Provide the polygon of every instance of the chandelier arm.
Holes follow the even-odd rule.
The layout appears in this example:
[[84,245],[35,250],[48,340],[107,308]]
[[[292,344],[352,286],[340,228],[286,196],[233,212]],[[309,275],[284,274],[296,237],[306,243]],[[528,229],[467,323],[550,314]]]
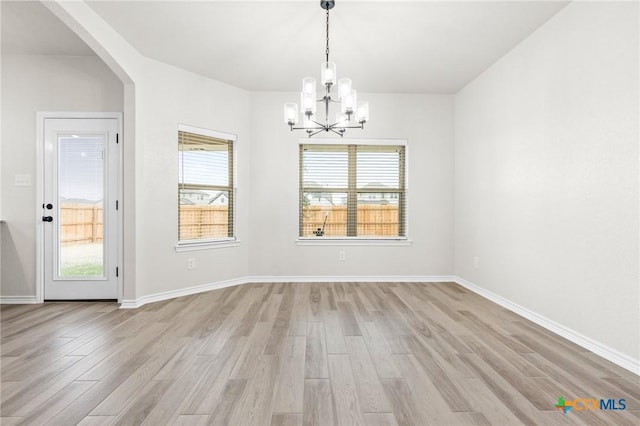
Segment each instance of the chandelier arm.
[[325,102],[326,103],[341,103],[341,101],[337,100],[335,100],[328,95],[324,97],[316,100],[317,103]]
[[309,133],[308,136],[309,138],[326,130],[323,127],[322,129],[315,131],[317,132]]
[[321,125],[317,126],[319,127],[291,127],[291,130],[315,130],[324,131],[325,129],[325,127]]
[[338,123],[333,123],[329,128],[330,130],[337,129],[364,129],[364,123],[360,124],[362,125],[354,126],[339,126]]

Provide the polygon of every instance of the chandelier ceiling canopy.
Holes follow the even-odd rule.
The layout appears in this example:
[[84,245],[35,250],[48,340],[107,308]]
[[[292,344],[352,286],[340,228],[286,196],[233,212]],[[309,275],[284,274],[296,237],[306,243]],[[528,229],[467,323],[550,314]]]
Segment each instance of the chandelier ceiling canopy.
[[[357,92],[352,87],[352,81],[348,78],[337,79],[336,64],[329,61],[329,11],[336,5],[334,0],[322,0],[319,5],[326,11],[326,41],[325,62],[321,64],[321,83],[325,89],[325,93],[322,98],[318,98],[316,87],[316,79],[312,77],[305,77],[302,81],[300,112],[302,116],[302,127],[294,127],[298,124],[299,114],[298,105],[294,103],[285,103],[284,108],[284,120],[291,130],[305,130],[309,137],[324,132],[334,132],[342,137],[347,129],[356,128],[362,129],[369,118],[369,106],[367,101],[357,101]],[[335,122],[330,125],[329,116],[330,104],[340,104],[340,109],[336,114]],[[317,114],[317,104],[321,104],[321,109],[324,109],[324,122],[319,121]],[[338,99],[334,100],[331,96],[331,89],[336,85]]]

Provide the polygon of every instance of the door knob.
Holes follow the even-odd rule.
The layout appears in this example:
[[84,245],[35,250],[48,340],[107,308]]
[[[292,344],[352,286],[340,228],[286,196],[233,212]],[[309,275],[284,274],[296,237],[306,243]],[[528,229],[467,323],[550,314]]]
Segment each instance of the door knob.
[[51,222],[53,221],[53,217],[51,216],[43,216],[42,219],[44,222]]
[[46,204],[46,208],[50,210],[54,207],[53,206],[50,202],[49,204]]

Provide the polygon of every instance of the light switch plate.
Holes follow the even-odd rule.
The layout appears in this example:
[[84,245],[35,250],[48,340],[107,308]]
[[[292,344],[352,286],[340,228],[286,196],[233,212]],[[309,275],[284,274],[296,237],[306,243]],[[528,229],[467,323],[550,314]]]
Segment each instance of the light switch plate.
[[14,185],[17,186],[24,187],[28,187],[32,186],[32,184],[31,175],[27,174],[18,174],[14,175]]

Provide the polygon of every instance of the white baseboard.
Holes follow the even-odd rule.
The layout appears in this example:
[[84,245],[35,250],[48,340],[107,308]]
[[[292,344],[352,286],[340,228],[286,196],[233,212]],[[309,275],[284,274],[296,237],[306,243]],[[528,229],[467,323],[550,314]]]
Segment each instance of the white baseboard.
[[489,300],[558,335],[600,356],[625,369],[637,375],[640,375],[640,359],[635,359],[588,337],[534,312],[466,280],[456,276],[453,281],[471,291]]
[[0,296],[0,304],[34,304],[38,303],[36,296]]
[[405,282],[453,282],[454,276],[402,276],[394,275],[392,276],[253,276],[245,277],[246,282],[263,283],[267,283],[271,282],[280,283],[292,282],[299,283],[330,282],[392,282],[396,283]]
[[235,279],[201,285],[159,293],[143,296],[139,298],[131,300],[122,300],[120,308],[123,309],[133,309],[138,308],[146,304],[190,295],[224,288],[244,284],[250,282],[245,280],[245,278],[238,278],[240,279]]
[[131,300],[123,300],[121,304],[121,309],[131,309],[140,307],[146,304],[223,288],[238,285],[249,283],[282,283],[291,282],[302,283],[325,282],[453,282],[454,276],[248,276],[236,279],[206,284],[175,290],[144,296]]

